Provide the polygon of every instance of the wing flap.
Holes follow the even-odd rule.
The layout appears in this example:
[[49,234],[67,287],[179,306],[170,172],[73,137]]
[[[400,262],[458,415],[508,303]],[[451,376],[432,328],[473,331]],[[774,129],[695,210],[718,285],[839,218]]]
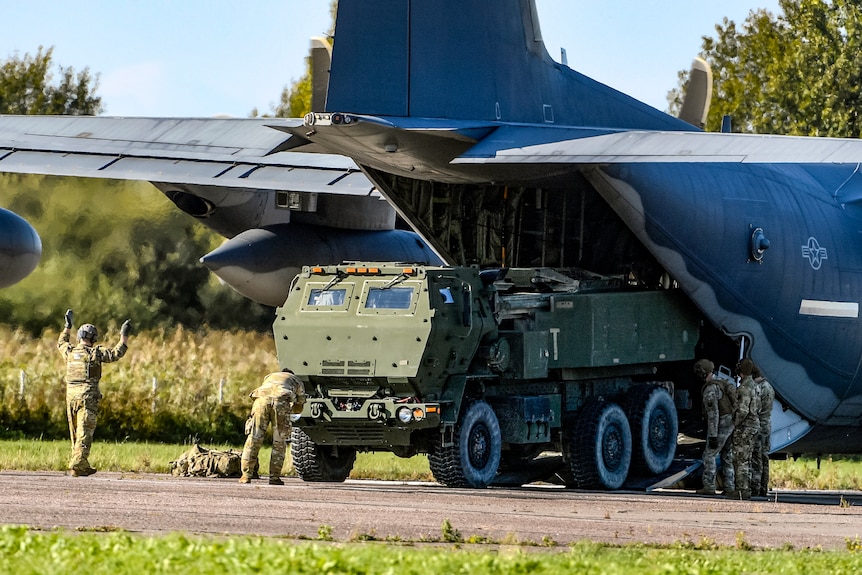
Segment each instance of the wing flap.
[[591,129],[505,126],[454,160],[455,164],[557,163],[588,164],[632,163],[637,162],[670,163],[700,163],[709,162],[742,163],[862,163],[862,140],[764,135],[689,132],[647,131],[607,131]]

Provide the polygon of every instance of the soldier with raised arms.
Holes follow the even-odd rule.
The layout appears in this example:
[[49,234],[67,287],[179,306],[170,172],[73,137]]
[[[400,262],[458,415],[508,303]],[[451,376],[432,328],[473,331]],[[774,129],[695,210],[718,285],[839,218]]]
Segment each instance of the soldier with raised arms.
[[66,362],[66,403],[72,450],[69,466],[69,474],[74,477],[87,476],[96,472],[88,460],[96,424],[99,403],[102,397],[99,386],[102,372],[101,364],[115,362],[124,356],[127,350],[127,342],[131,329],[130,320],[125,320],[120,329],[120,342],[112,348],[95,344],[98,336],[98,329],[92,324],[82,324],[77,333],[77,345],[70,344],[71,331],[73,326],[73,312],[70,308],[65,315],[65,324],[58,341],[58,348]]

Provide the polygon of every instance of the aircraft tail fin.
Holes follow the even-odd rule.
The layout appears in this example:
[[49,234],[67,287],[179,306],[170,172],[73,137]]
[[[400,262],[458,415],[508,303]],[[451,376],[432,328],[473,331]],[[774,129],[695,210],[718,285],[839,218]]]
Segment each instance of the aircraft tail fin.
[[326,110],[368,115],[630,128],[691,130],[691,126],[551,60],[544,46],[534,0],[339,0]]

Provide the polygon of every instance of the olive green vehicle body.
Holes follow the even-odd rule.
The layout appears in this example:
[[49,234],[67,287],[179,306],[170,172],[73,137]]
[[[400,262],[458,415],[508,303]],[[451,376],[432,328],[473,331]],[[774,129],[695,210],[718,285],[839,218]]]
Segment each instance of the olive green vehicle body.
[[307,402],[296,426],[317,446],[346,447],[361,451],[391,451],[404,457],[452,446],[465,406],[474,401],[487,401],[499,421],[503,462],[542,450],[565,451],[565,428],[587,401],[622,397],[638,382],[654,380],[657,365],[692,360],[698,336],[698,316],[689,302],[678,290],[643,290],[627,285],[623,278],[608,278],[573,270],[512,269],[481,272],[473,267],[435,267],[371,262],[302,268],[283,306],[278,308],[273,328],[280,365],[291,369],[306,382]]

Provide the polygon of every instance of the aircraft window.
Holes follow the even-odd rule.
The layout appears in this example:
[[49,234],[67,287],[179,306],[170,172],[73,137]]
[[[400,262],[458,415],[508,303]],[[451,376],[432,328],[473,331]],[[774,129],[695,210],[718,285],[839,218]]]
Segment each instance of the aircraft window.
[[365,307],[371,309],[394,309],[405,310],[411,307],[414,290],[410,287],[395,287],[386,289],[380,288],[370,288],[365,303]]
[[443,303],[448,304],[454,304],[454,299],[452,295],[451,290],[448,286],[444,288],[440,288],[439,291],[443,299]]
[[307,304],[311,306],[341,306],[344,304],[346,293],[345,289],[326,290],[316,289],[312,289],[310,292]]

